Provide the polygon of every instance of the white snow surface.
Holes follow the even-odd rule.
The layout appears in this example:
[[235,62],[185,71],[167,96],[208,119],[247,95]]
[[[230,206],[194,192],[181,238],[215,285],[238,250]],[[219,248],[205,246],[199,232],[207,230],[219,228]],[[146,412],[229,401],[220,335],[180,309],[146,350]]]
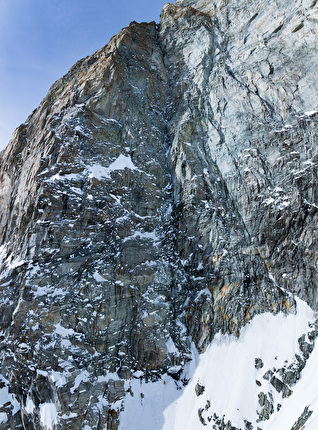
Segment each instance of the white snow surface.
[[87,382],[89,379],[90,375],[88,371],[86,370],[82,370],[79,375],[75,378],[74,385],[71,389],[71,393],[73,394],[78,387],[79,387],[82,382]]
[[[297,299],[297,313],[288,315],[265,313],[257,316],[241,330],[240,338],[218,334],[204,353],[200,355],[193,353],[193,358],[182,376],[190,380],[185,387],[168,376],[157,382],[147,383],[141,380],[128,381],[126,389],[130,388],[133,395],[127,393],[124,403],[124,410],[120,416],[120,430],[149,430],[200,430],[205,427],[200,421],[198,411],[202,409],[201,415],[210,429],[214,421],[209,422],[214,413],[239,428],[245,428],[244,419],[263,430],[277,430],[290,429],[308,405],[315,411],[306,425],[306,430],[316,430],[318,421],[318,377],[318,348],[316,347],[302,373],[302,378],[292,389],[295,393],[285,400],[263,376],[270,369],[278,369],[295,362],[295,354],[300,353],[298,340],[302,335],[311,331],[309,324],[315,320],[314,312],[301,300]],[[275,411],[270,421],[257,423],[257,411],[260,407],[257,396],[261,392],[273,394]],[[197,383],[205,387],[204,392],[197,397],[195,390]],[[264,364],[262,368],[256,369],[255,358],[260,358]],[[283,405],[277,413],[277,403]],[[258,386],[255,381],[260,381],[262,385]]]
[[32,414],[34,412],[35,408],[36,408],[34,403],[32,399],[28,396],[27,397],[25,408],[25,412],[29,414]]
[[121,170],[125,169],[126,168],[133,170],[137,169],[133,162],[132,161],[130,156],[126,156],[122,154],[120,154],[118,158],[112,163],[111,163],[109,167],[110,171]]
[[[157,382],[147,383],[140,379],[134,379],[126,382],[125,387],[126,391],[129,390],[124,401],[124,410],[120,415],[120,421],[119,430],[161,430],[165,424],[165,418],[163,412],[168,406],[176,401],[181,392],[181,383],[177,384],[171,377],[167,376]],[[189,362],[186,368],[186,373],[192,376],[196,360]],[[183,427],[172,427],[168,430],[179,430]],[[193,347],[193,357],[197,355]],[[136,377],[138,372],[134,372]]]
[[0,413],[0,424],[2,424],[7,423],[8,419],[7,414],[5,413]]
[[58,423],[57,419],[58,417],[56,407],[54,403],[45,403],[40,405],[40,417],[41,423],[45,429],[46,430],[53,430],[55,425]]
[[315,108],[315,110],[313,110],[305,112],[305,115],[310,116],[312,116],[318,113],[318,112]]
[[126,242],[132,239],[139,238],[137,239],[146,240],[151,240],[155,242],[157,242],[160,240],[155,231],[149,232],[139,231],[135,231],[133,235],[129,236],[128,236],[122,241],[125,242]]
[[58,173],[45,180],[46,182],[63,181],[68,181],[77,180],[81,177],[77,174],[72,174],[74,173],[61,175]]
[[104,282],[107,280],[101,276],[96,270],[93,275],[94,278],[97,282],[102,283],[100,282]]
[[95,178],[99,180],[101,180],[104,178],[108,178],[110,177],[110,173],[114,171],[127,169],[134,170],[138,170],[137,168],[132,161],[130,156],[126,156],[122,154],[120,154],[117,159],[113,162],[107,167],[102,166],[99,164],[95,164],[89,167],[88,172],[89,170],[89,177],[91,178]]
[[[138,170],[138,169],[133,162],[129,154],[128,156],[121,154],[107,167],[100,164],[96,163],[89,166],[85,166],[85,169],[81,173],[71,174],[63,174],[57,173],[50,177],[44,180],[47,182],[67,182],[78,181],[84,177],[87,173],[89,178],[94,178],[99,180],[103,180],[105,178],[111,178],[110,174],[114,171],[118,171],[126,169],[134,170]],[[70,187],[75,193],[79,194],[83,193],[81,189],[75,187]],[[2,247],[0,247],[0,256],[1,258]]]
[[[1,408],[5,405],[11,403],[12,407],[12,415],[13,415],[20,410],[20,405],[15,396],[15,395],[9,392],[9,388],[10,384],[8,380],[6,379],[1,375],[0,376],[0,381],[3,386],[0,390],[0,408]],[[4,420],[6,419],[7,415],[6,413],[1,413],[0,418],[0,423],[5,422]]]

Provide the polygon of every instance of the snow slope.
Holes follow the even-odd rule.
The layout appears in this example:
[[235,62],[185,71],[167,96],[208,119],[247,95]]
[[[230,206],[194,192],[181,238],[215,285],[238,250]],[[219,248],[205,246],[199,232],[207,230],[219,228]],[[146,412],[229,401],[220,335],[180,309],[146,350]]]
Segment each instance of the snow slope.
[[[297,313],[286,315],[282,313],[275,315],[268,313],[256,316],[251,322],[242,329],[239,337],[218,334],[204,354],[198,356],[193,353],[193,359],[182,377],[191,380],[184,388],[181,382],[177,382],[167,376],[164,380],[153,383],[146,383],[136,380],[131,383],[122,414],[120,429],[157,430],[199,430],[206,426],[212,428],[217,419],[224,417],[224,423],[230,422],[234,426],[243,430],[248,422],[263,430],[290,429],[304,411],[305,406],[310,405],[314,410],[306,428],[312,430],[317,429],[318,411],[318,379],[314,377],[316,369],[318,370],[318,347],[314,349],[300,380],[293,388],[294,394],[285,399],[264,376],[269,370],[274,374],[277,369],[286,368],[296,362],[295,354],[301,355],[298,340],[302,335],[311,331],[310,327],[315,318],[313,310],[297,298]],[[258,421],[260,412],[259,395],[263,391],[273,402],[274,412],[270,421]],[[258,361],[262,366],[255,366]]]

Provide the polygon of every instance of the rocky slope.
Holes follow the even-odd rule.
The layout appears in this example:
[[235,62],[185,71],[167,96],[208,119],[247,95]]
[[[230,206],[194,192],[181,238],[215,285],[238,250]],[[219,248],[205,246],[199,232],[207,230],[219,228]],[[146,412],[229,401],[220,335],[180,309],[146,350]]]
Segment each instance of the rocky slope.
[[[99,51],[75,64],[68,74],[55,83],[42,103],[15,132],[8,146],[0,155],[1,370],[0,395],[0,429],[130,429],[126,406],[135,393],[147,404],[146,387],[168,385],[178,391],[186,390],[195,349],[205,356],[216,334],[239,338],[243,327],[263,315],[274,314],[278,325],[283,313],[299,318],[291,337],[284,332],[293,354],[281,352],[279,365],[261,358],[266,346],[252,359],[254,368],[264,373],[255,393],[258,413],[233,419],[230,410],[211,409],[208,402],[195,412],[194,427],[261,429],[280,406],[284,398],[289,398],[313,348],[316,333],[314,313],[300,311],[306,306],[317,312],[317,155],[316,135],[318,114],[317,87],[317,1],[256,1],[179,0],[163,7],[160,24],[132,23]],[[164,428],[159,404],[159,421],[152,423],[154,430]],[[193,398],[201,396],[203,388],[196,380]],[[308,411],[296,417],[301,425],[312,415]],[[145,420],[138,423],[140,429],[150,427]],[[169,427],[179,429],[177,421]]]

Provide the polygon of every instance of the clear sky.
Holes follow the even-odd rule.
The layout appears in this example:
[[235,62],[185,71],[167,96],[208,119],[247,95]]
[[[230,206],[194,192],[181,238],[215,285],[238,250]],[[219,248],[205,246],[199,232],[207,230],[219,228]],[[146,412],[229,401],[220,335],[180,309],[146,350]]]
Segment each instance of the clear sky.
[[107,43],[109,39],[132,21],[158,21],[161,10],[165,2],[164,0],[0,0],[0,150],[6,146],[15,128],[26,120],[27,116],[37,107],[54,81],[63,76],[76,61],[92,53]]

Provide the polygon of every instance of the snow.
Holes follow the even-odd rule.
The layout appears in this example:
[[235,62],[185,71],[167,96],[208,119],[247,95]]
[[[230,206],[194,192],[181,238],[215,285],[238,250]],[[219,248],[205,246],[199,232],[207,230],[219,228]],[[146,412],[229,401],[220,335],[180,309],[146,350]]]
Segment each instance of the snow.
[[74,384],[70,391],[71,391],[72,395],[78,387],[79,387],[82,382],[87,382],[89,381],[89,377],[90,375],[88,371],[84,370],[82,371],[81,371],[79,375],[75,378]]
[[137,378],[141,378],[144,374],[144,372],[140,370],[139,371],[135,371],[133,374],[134,377]]
[[163,410],[175,399],[178,394],[175,383],[172,379],[167,377],[166,379],[151,383],[146,383],[141,380],[136,379],[131,381],[127,381],[125,386],[126,392],[129,388],[132,394],[127,393],[124,404],[124,411],[120,415],[120,421],[119,430],[125,430],[129,429],[134,430],[161,430],[164,424]]
[[76,194],[83,195],[84,193],[82,192],[84,191],[79,188],[74,187],[70,187],[70,190],[74,192]]
[[[1,374],[0,376],[0,381],[3,386],[0,390],[0,408],[1,408],[8,403],[11,403],[12,407],[12,415],[13,415],[20,410],[20,405],[16,398],[14,394],[10,393],[9,392],[9,381],[5,379]],[[6,414],[4,413],[0,418],[5,419]]]
[[[191,381],[184,390],[181,397],[167,408],[164,413],[165,423],[163,430],[170,430],[179,428],[191,430],[203,428],[198,416],[199,408],[203,409],[202,416],[207,424],[214,412],[220,417],[225,416],[226,420],[230,420],[233,425],[239,428],[244,428],[244,418],[256,425],[258,404],[258,393],[271,391],[275,399],[276,392],[261,376],[269,369],[283,367],[286,362],[293,363],[295,353],[299,353],[298,338],[309,331],[308,323],[314,320],[314,315],[311,309],[301,301],[297,299],[298,311],[296,315],[291,314],[287,316],[281,313],[277,315],[266,313],[255,317],[241,332],[239,339],[232,336],[217,335],[205,353],[200,356],[198,366]],[[200,396],[194,395],[197,382],[205,387],[204,393]],[[261,358],[264,364],[262,369],[255,369],[255,358]],[[276,429],[290,428],[282,420]],[[256,380],[262,381],[262,387],[258,387]],[[300,408],[302,413],[305,405],[302,403]],[[257,423],[259,427],[264,429],[263,424]],[[266,428],[273,430],[271,426]]]
[[167,352],[171,354],[178,354],[179,356],[179,351],[176,347],[174,342],[173,341],[171,337],[169,337],[168,341],[166,343]]
[[308,116],[312,116],[318,113],[318,111],[316,110],[311,110],[313,111],[309,111],[305,112],[305,115]]
[[130,156],[126,156],[121,153],[116,160],[109,165],[109,167],[105,167],[98,164],[94,164],[90,166],[88,170],[90,178],[95,178],[101,180],[104,178],[110,178],[110,173],[114,171],[122,170],[126,169],[134,170],[138,170],[132,161]]
[[[297,313],[288,315],[265,313],[257,316],[241,330],[240,338],[218,334],[204,353],[200,355],[193,349],[191,362],[188,363],[181,378],[190,381],[184,388],[181,382],[176,382],[166,374],[157,382],[147,383],[140,379],[135,379],[126,382],[125,389],[129,390],[124,401],[124,409],[120,416],[120,430],[130,429],[147,430],[200,430],[204,427],[199,418],[199,411],[207,426],[214,413],[231,421],[232,425],[238,428],[245,428],[244,420],[250,421],[254,426],[264,430],[280,430],[291,427],[302,413],[306,405],[312,403],[317,413],[312,415],[305,430],[313,430],[317,428],[318,412],[318,380],[315,376],[318,372],[318,347],[314,352],[303,372],[302,380],[293,387],[294,393],[291,397],[282,399],[282,393],[278,393],[263,375],[269,370],[282,368],[296,362],[295,354],[301,354],[297,339],[311,330],[309,326],[315,319],[314,313],[309,306],[297,298]],[[261,410],[258,400],[259,392],[269,393],[273,396],[275,411],[279,402],[283,405],[280,411],[275,412],[270,422],[257,422],[258,417],[257,410]],[[196,395],[196,384],[206,387],[201,395]],[[168,351],[176,351],[171,338],[167,342]],[[264,365],[260,368],[255,367],[255,358],[261,359]],[[261,381],[260,387],[255,381]]]
[[37,375],[42,375],[40,376],[48,377],[48,372],[40,369],[37,369]]
[[90,166],[88,171],[89,173],[89,178],[97,178],[95,179],[101,180],[104,178],[110,177],[109,174],[109,169],[100,165],[101,164],[92,164],[94,165]]
[[134,234],[123,239],[123,242],[125,242],[135,238],[143,240],[151,240],[155,242],[157,242],[160,240],[155,231],[149,232],[139,231],[135,231]]
[[[124,402],[124,409],[120,414],[120,421],[119,430],[150,430],[162,430],[164,425],[164,410],[177,399],[180,394],[183,384],[177,382],[168,375],[164,375],[159,381],[147,383],[141,379],[135,379],[125,382],[125,389],[127,393]],[[187,363],[185,367],[185,372],[189,378],[193,374],[197,361],[197,352],[193,344],[192,351],[193,360]],[[133,374],[135,378],[143,376],[144,372],[138,371]],[[179,430],[183,427],[172,427],[168,430]]]
[[72,329],[68,329],[60,325],[60,323],[56,324],[55,325],[55,332],[56,334],[61,336],[62,337],[66,337],[71,336],[76,334],[76,332]]
[[64,181],[68,181],[77,180],[80,178],[80,175],[71,173],[72,174],[61,174],[61,175],[58,173],[47,179],[46,178],[45,182]]
[[76,125],[74,129],[76,131],[80,134],[84,135],[82,136],[90,137],[91,135],[91,134],[90,130],[86,130],[82,125]]
[[25,260],[24,260],[19,257],[15,258],[9,265],[8,268],[9,270],[13,270],[13,269],[18,267],[24,264],[25,262]]
[[52,371],[50,375],[51,382],[52,381],[55,385],[57,387],[62,387],[67,384],[67,381],[65,375],[62,373],[54,371]]
[[70,412],[69,414],[65,414],[60,417],[60,418],[64,420],[68,420],[72,418],[76,418],[78,415],[79,414]]
[[116,170],[123,170],[126,168],[133,170],[137,169],[133,162],[132,161],[130,156],[126,156],[122,154],[120,154],[118,158],[109,166],[109,168],[111,171]]
[[292,204],[291,203],[291,202],[283,189],[279,187],[275,187],[271,192],[271,196],[268,198],[263,200],[263,204],[267,206],[272,205],[276,205],[277,209],[281,210],[285,209]]
[[37,287],[35,291],[33,293],[35,298],[37,298],[45,296],[49,296],[53,298],[53,297],[60,296],[64,296],[66,291],[61,288],[54,288],[54,286],[45,286],[43,287]]
[[32,414],[35,408],[35,405],[32,399],[28,396],[27,397],[25,408],[26,413],[31,414]]
[[94,278],[97,282],[102,283],[100,282],[104,282],[107,280],[101,276],[96,270],[93,275]]
[[41,423],[43,426],[45,430],[53,430],[55,425],[57,424],[57,412],[56,407],[54,403],[45,403],[40,405],[40,417]]
[[7,422],[8,420],[7,414],[5,413],[0,413],[0,424],[3,424]]
[[103,413],[104,408],[108,406],[108,402],[103,395],[99,395],[98,398],[97,408],[99,409],[100,413]]
[[[99,180],[106,178],[110,178],[111,172],[121,170],[127,169],[134,170],[138,170],[132,160],[130,156],[121,154],[107,167],[100,164],[96,163],[86,167],[81,173],[71,174],[63,174],[57,173],[50,177],[44,180],[47,182],[64,182],[77,181],[84,178],[87,173],[89,178],[95,178]],[[76,187],[71,187],[71,189],[74,193],[81,194],[83,193],[81,189]],[[87,198],[92,198],[92,195]],[[0,256],[1,254],[1,247],[0,249]]]

